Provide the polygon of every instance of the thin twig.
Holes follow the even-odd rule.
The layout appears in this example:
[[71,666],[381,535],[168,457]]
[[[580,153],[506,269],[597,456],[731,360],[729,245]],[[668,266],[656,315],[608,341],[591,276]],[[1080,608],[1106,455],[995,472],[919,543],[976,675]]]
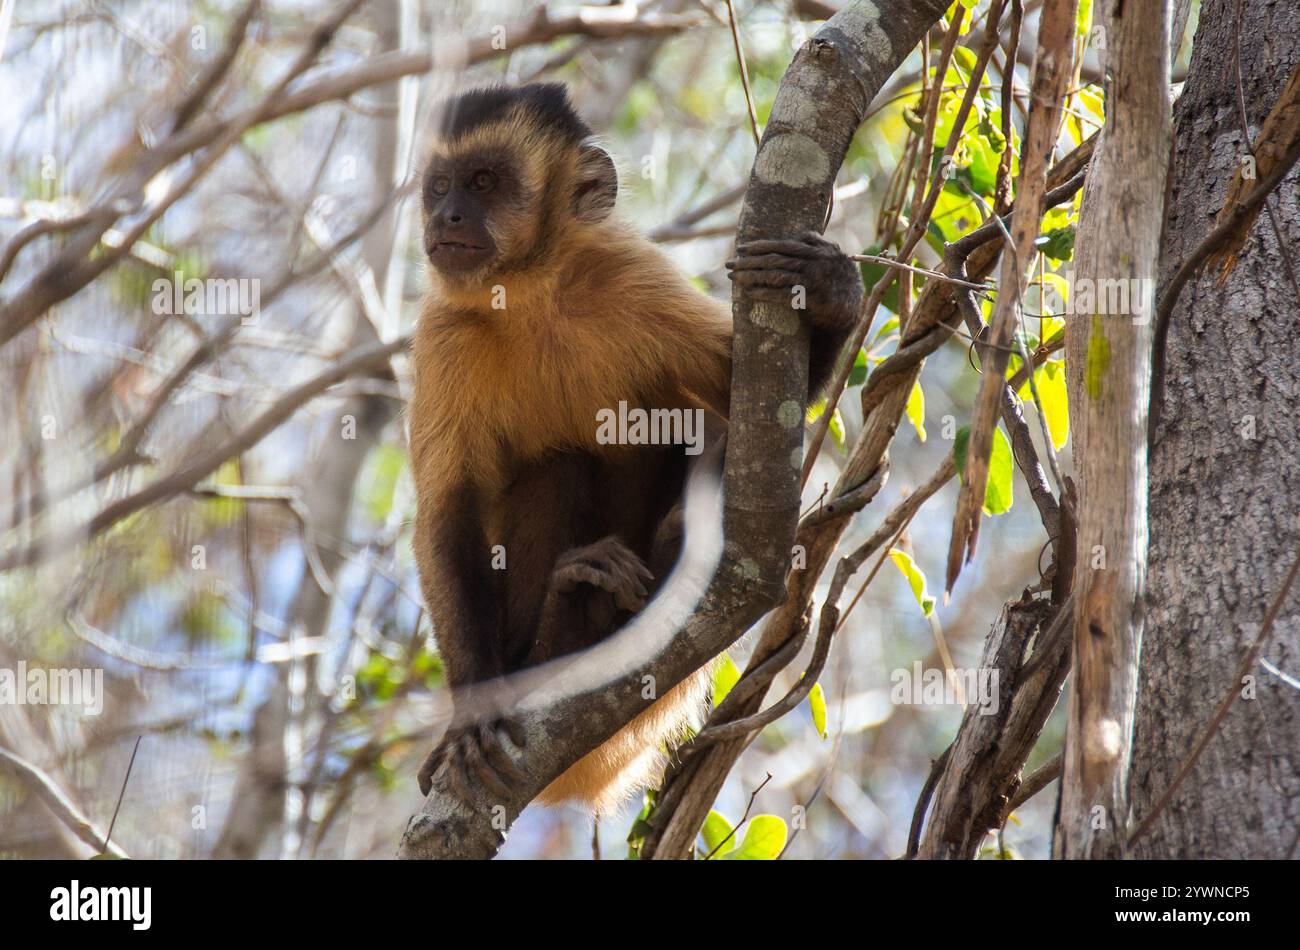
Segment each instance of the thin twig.
[[139,747],[143,735],[138,735],[134,744],[132,754],[128,763],[128,767],[124,776],[108,830],[105,836],[104,845],[100,852],[101,856],[106,853],[112,837],[112,833],[120,810]]
[[748,112],[750,123],[755,145],[758,146],[761,137],[759,131],[756,111],[750,86],[747,68],[742,46],[733,0],[726,0],[728,19]]

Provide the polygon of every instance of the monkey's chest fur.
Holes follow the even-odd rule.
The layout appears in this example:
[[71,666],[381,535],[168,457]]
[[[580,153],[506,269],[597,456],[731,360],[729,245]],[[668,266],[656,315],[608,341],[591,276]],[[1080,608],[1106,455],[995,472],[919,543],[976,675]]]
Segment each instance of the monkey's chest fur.
[[[415,346],[416,381],[410,420],[411,455],[421,517],[445,521],[460,517],[469,497],[488,548],[504,555],[507,570],[493,572],[491,583],[503,606],[502,622],[508,665],[527,664],[552,569],[562,554],[610,537],[627,546],[661,582],[676,559],[677,541],[656,544],[659,524],[679,500],[689,460],[682,445],[603,444],[601,413],[626,408],[691,408],[693,399],[681,391],[659,348],[635,330],[603,333],[601,315],[552,312],[543,321],[510,314],[439,315],[418,327]],[[558,645],[557,654],[587,647],[596,637],[590,630]],[[624,328],[633,321],[614,316]]]
[[489,498],[505,488],[520,468],[556,451],[583,451],[614,462],[633,453],[628,447],[599,442],[601,411],[617,410],[621,402],[630,408],[686,408],[692,401],[675,391],[671,374],[656,364],[652,347],[639,353],[637,335],[611,332],[598,320],[549,315],[549,319],[525,319],[503,314],[474,315],[425,321],[417,331],[415,342],[415,393],[409,415],[412,462],[422,481],[446,485],[470,480]]

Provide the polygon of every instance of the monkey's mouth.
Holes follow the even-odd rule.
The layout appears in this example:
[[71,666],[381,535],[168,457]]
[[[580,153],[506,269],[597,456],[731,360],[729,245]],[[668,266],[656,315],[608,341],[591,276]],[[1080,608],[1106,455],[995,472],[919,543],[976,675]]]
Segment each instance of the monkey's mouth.
[[435,267],[448,272],[463,272],[476,268],[491,256],[491,249],[485,246],[457,240],[440,240],[432,243],[427,250],[429,260]]

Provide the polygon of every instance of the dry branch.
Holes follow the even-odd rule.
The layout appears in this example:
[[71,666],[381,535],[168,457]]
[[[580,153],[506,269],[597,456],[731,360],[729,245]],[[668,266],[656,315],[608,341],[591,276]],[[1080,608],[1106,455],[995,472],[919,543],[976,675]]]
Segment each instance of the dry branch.
[[1078,0],[1048,0],[1044,4],[1038,31],[1038,46],[1031,83],[1031,104],[1021,161],[1021,173],[1016,196],[1017,214],[1012,224],[1010,254],[1002,258],[998,296],[991,322],[990,349],[982,367],[983,375],[972,418],[966,470],[957,505],[947,563],[945,594],[950,593],[963,565],[974,556],[988,476],[988,464],[1010,346],[1019,322],[1019,306],[1034,256],[1034,242],[1038,235],[1049,165],[1056,143],[1063,111],[1063,101],[1073,70],[1075,22]]
[[[1137,704],[1138,661],[1143,633],[1147,534],[1147,412],[1151,371],[1152,312],[1132,307],[1141,287],[1148,302],[1155,294],[1171,130],[1168,77],[1167,4],[1162,0],[1130,0],[1103,4],[1108,43],[1106,119],[1085,191],[1076,243],[1072,312],[1066,328],[1070,412],[1079,495],[1074,593],[1074,676],[1070,699],[1054,854],[1064,858],[1121,857],[1125,849],[1130,751]],[[1101,288],[1119,283],[1130,290],[1128,312],[1111,312]],[[1096,288],[1094,309],[1081,310],[1090,288]]]

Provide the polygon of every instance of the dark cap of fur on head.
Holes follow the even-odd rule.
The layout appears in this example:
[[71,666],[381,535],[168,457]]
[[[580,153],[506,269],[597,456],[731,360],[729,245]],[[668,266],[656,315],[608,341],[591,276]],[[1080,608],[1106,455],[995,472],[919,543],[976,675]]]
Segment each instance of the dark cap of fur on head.
[[470,90],[447,100],[436,112],[440,117],[439,136],[448,141],[460,138],[476,128],[505,118],[515,111],[523,112],[540,127],[560,136],[575,145],[592,135],[592,131],[573,109],[565,85],[558,83],[534,83],[519,87],[496,85]]

